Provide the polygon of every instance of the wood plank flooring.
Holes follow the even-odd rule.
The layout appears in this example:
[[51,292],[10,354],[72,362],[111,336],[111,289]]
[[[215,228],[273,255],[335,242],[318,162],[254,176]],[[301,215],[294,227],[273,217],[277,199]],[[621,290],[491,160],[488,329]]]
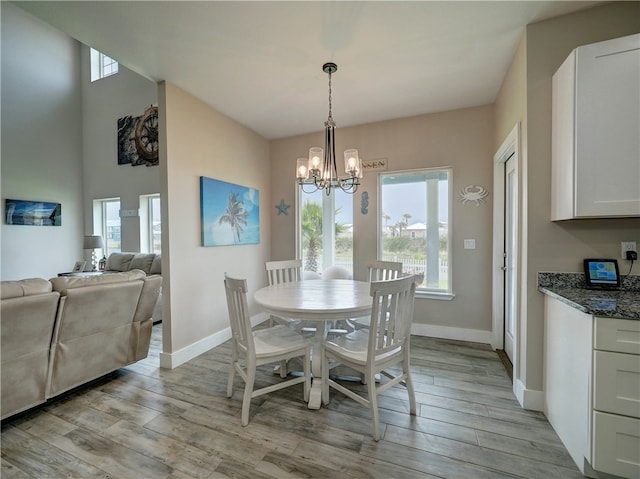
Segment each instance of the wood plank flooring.
[[[370,411],[331,389],[331,405],[318,411],[308,410],[302,399],[302,384],[253,400],[248,427],[239,425],[243,382],[237,377],[232,399],[226,398],[226,375],[230,357],[230,342],[222,345],[171,371],[158,369],[162,325],[155,325],[150,357],[36,410],[2,423],[0,476],[4,479],[20,478],[203,479],[233,478],[404,478],[488,479],[501,478],[560,479],[583,478],[543,414],[521,409],[511,391],[511,382],[497,354],[486,345],[421,337],[412,337],[412,368],[418,406],[416,417],[410,416],[406,390],[400,386],[389,389],[380,399],[381,442],[373,442]],[[281,380],[267,365],[260,370],[257,383],[266,384]],[[348,387],[364,387],[351,382]]]

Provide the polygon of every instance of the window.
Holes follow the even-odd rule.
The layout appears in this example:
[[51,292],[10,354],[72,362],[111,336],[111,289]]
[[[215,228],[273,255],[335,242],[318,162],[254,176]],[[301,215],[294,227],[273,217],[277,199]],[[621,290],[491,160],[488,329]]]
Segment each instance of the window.
[[343,266],[353,274],[353,195],[346,193],[341,190],[333,190],[329,196],[322,189],[312,193],[305,193],[299,188],[298,205],[298,226],[297,230],[298,246],[303,263],[303,270],[321,272],[326,268],[332,265]]
[[379,240],[382,260],[402,262],[404,272],[424,275],[424,280],[418,289],[424,292],[451,293],[451,272],[448,266],[450,257],[450,205],[451,169],[426,169],[403,172],[387,173],[379,175],[381,215]]
[[94,234],[98,234],[103,236],[105,243],[105,249],[103,254],[108,257],[110,253],[121,251],[121,233],[120,210],[120,198],[112,198],[110,199],[104,199],[94,200],[93,207]]
[[90,52],[91,58],[91,82],[95,81],[118,73],[118,62],[104,54],[92,48]]
[[160,195],[158,194],[140,196],[140,229],[141,251],[159,254],[161,253],[161,222]]

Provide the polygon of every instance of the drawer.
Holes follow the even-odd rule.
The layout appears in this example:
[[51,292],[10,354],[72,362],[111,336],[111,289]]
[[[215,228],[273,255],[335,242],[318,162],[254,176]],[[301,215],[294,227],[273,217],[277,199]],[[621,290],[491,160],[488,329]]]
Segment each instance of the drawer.
[[637,479],[640,475],[640,419],[625,417],[594,411],[593,416],[593,442],[592,467],[597,471],[613,474],[628,479]]
[[640,320],[630,320],[595,317],[595,340],[594,349],[635,354],[640,354]]
[[594,409],[633,417],[640,418],[640,356],[629,354],[614,353],[603,351],[594,351]]

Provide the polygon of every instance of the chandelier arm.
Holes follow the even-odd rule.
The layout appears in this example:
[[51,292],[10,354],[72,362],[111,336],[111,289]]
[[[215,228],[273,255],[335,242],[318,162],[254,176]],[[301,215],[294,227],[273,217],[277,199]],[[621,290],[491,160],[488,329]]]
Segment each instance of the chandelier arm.
[[[316,192],[319,188],[318,187],[315,183],[308,183],[301,181],[300,180],[299,185],[303,192],[308,194]],[[305,185],[311,185],[315,188],[309,191],[308,192],[305,188]]]

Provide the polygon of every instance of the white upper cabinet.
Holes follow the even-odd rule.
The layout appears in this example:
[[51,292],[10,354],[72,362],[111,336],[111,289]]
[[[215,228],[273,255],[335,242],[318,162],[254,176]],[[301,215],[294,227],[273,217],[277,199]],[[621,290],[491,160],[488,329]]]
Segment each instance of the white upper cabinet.
[[620,38],[583,46],[576,48],[563,63],[553,77],[552,124],[552,184],[551,219],[555,221],[575,218],[640,217],[640,33]]

